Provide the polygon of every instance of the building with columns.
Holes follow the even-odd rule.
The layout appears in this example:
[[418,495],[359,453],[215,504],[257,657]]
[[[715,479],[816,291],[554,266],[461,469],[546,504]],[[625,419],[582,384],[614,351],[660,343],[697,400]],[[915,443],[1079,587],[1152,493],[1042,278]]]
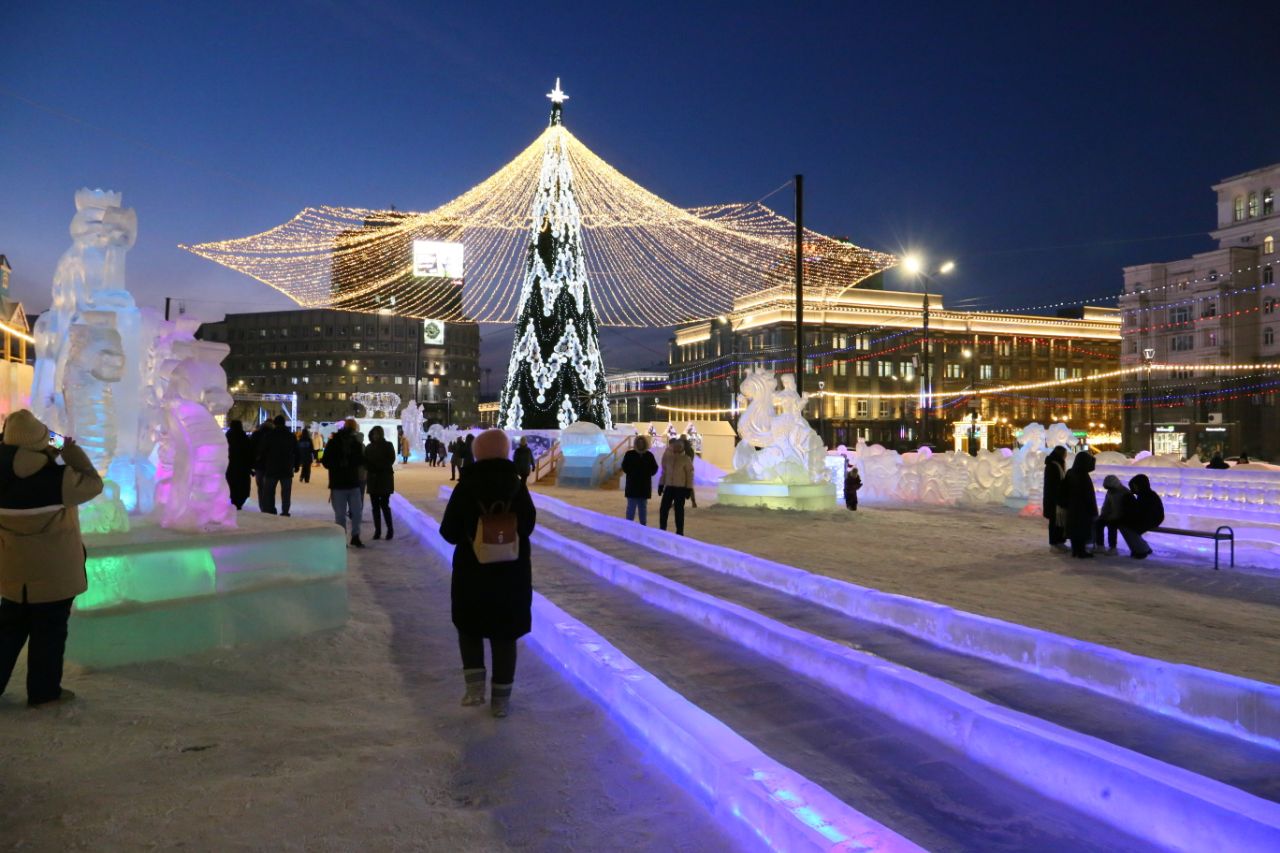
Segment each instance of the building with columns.
[[[1276,239],[1280,238],[1280,212],[1275,197],[1280,188],[1280,163],[1221,180],[1213,189],[1217,197],[1217,228],[1209,235],[1218,242],[1217,248],[1184,259],[1126,267],[1120,306],[1123,318],[1121,364],[1138,369],[1124,390],[1126,405],[1125,440],[1130,451],[1152,447],[1157,452],[1207,456],[1218,451],[1231,456],[1244,452],[1273,461],[1280,457],[1280,421],[1274,372],[1270,378],[1238,370],[1217,372],[1204,369],[1216,365],[1247,365],[1280,361],[1280,299],[1275,280]],[[1155,363],[1187,364],[1196,371],[1155,372],[1148,378],[1140,368],[1148,358]]]
[[[819,292],[805,298],[805,393],[822,392],[807,414],[829,446],[854,445],[859,439],[905,449],[927,442],[941,448],[956,447],[956,437],[972,432],[982,447],[1014,446],[1016,430],[1026,423],[1064,420],[1097,445],[1115,444],[1119,429],[1119,383],[1086,381],[1084,377],[1118,368],[1120,319],[1115,309],[1085,307],[1059,316],[949,310],[941,294],[881,289],[872,280],[833,296]],[[794,292],[778,289],[739,298],[729,315],[679,327],[670,342],[670,389],[664,393],[677,417],[734,417],[736,391],[743,374],[757,366],[792,373],[795,359]],[[1063,383],[1058,388],[979,397],[961,392],[1035,383]],[[925,308],[928,304],[928,353],[934,405],[922,412]]]

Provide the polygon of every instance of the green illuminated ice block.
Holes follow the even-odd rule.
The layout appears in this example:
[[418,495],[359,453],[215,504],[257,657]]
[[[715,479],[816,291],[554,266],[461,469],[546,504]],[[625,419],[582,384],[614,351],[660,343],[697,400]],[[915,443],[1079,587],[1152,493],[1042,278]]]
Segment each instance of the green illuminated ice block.
[[90,666],[107,666],[177,656],[211,648],[281,639],[344,624],[347,616],[345,537],[341,528],[329,523],[244,513],[238,529],[199,534],[179,533],[143,522],[127,533],[86,535],[88,591],[77,598],[66,653],[71,660]]

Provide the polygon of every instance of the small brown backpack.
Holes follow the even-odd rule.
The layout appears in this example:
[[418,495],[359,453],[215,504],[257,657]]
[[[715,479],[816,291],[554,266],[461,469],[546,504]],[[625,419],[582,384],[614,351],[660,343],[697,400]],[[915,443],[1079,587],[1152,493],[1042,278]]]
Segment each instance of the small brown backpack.
[[488,507],[479,502],[480,514],[473,543],[473,550],[479,564],[489,564],[516,561],[519,556],[519,545],[518,522],[516,514],[510,511],[510,502],[497,501]]

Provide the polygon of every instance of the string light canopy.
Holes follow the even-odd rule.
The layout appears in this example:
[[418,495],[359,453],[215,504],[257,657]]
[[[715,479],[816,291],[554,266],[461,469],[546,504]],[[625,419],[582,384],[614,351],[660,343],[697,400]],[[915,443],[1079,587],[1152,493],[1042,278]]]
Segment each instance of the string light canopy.
[[[181,246],[188,251],[264,282],[305,307],[380,312],[449,321],[512,322],[517,318],[525,262],[544,153],[550,147],[564,152],[575,181],[575,199],[581,218],[583,258],[591,284],[597,323],[610,326],[665,327],[716,316],[732,308],[733,298],[792,283],[795,276],[794,224],[759,203],[725,204],[687,209],[676,207],[627,178],[581,143],[560,121],[554,121],[532,143],[496,173],[453,200],[425,213],[328,206],[306,208],[286,223],[253,236]],[[804,244],[806,288],[813,294],[835,293],[897,263],[898,258],[807,230]],[[413,276],[412,249],[415,240],[459,242],[465,247],[466,269],[462,281]],[[567,98],[558,83],[548,96],[557,110]]]

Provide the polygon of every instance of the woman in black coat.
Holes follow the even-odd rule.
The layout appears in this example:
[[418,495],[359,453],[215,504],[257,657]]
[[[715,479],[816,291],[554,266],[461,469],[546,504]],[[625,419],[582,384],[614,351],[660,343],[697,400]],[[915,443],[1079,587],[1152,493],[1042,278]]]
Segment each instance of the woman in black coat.
[[1093,455],[1086,450],[1076,454],[1071,467],[1063,480],[1059,495],[1059,505],[1066,509],[1066,534],[1070,540],[1072,557],[1089,558],[1093,556],[1086,548],[1093,539],[1094,521],[1098,514],[1095,490],[1090,475],[1096,464]]
[[[503,431],[494,429],[482,433],[470,448],[474,461],[466,466],[446,508],[440,527],[441,537],[455,546],[451,587],[452,620],[458,631],[466,688],[462,705],[483,705],[486,674],[483,639],[489,639],[492,659],[491,710],[495,717],[507,716],[516,663],[516,640],[531,631],[532,578],[531,573],[530,540],[537,518],[532,498],[509,457],[511,444]],[[473,545],[482,512],[491,514],[509,512],[515,516],[518,544],[517,559],[507,562],[479,563]]]
[[382,523],[385,518],[387,540],[391,540],[394,535],[393,522],[389,503],[391,495],[394,491],[394,466],[396,458],[396,448],[386,438],[382,426],[375,426],[369,431],[370,443],[364,448],[364,461],[367,472],[367,491],[372,505],[374,530],[373,540],[382,539]]
[[1049,543],[1051,547],[1062,547],[1066,539],[1064,528],[1058,521],[1058,499],[1062,481],[1065,475],[1066,448],[1060,445],[1050,452],[1044,464],[1042,514],[1048,520],[1049,530]]
[[228,447],[228,463],[225,476],[229,487],[230,500],[239,511],[250,496],[254,454],[250,437],[244,432],[242,420],[230,420],[226,436]]
[[640,435],[634,440],[633,448],[624,455],[621,465],[625,477],[626,519],[630,521],[638,519],[640,525],[647,525],[647,505],[652,496],[652,479],[658,470],[658,464],[653,455],[648,449],[648,440]]

